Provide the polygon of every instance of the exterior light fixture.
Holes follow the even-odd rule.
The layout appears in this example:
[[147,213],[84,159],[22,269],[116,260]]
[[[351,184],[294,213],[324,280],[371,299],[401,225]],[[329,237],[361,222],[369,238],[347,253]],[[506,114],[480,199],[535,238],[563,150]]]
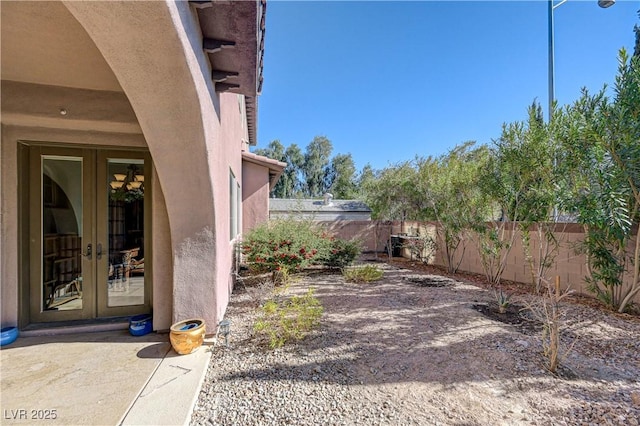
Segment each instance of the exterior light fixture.
[[230,333],[230,328],[231,322],[228,320],[224,320],[219,323],[219,333],[224,336],[225,340],[225,346],[228,346],[228,336]]
[[602,8],[607,8],[612,6],[615,4],[615,0],[598,0],[598,5]]

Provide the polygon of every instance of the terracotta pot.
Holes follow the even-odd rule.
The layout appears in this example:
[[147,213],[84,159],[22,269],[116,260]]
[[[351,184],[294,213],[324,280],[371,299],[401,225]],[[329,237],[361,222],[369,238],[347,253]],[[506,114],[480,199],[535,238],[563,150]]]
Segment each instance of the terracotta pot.
[[170,328],[170,341],[173,348],[177,353],[182,355],[191,353],[198,349],[203,344],[205,333],[205,322],[201,319],[189,319],[173,324]]

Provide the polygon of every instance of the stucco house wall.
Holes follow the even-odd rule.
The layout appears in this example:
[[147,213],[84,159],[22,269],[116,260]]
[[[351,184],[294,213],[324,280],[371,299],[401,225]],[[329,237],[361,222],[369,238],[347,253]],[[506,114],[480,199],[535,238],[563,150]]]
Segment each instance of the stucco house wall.
[[[247,145],[252,129],[246,118],[245,95],[216,90],[210,59],[203,50],[203,37],[197,10],[188,2],[167,0],[152,2],[23,2],[2,6],[2,110],[0,154],[0,231],[2,325],[24,324],[27,313],[20,312],[21,272],[25,266],[25,250],[20,238],[20,228],[24,223],[20,206],[18,142],[45,142],[54,146],[147,148],[152,158],[152,214],[151,227],[153,255],[151,275],[154,330],[166,329],[173,322],[191,317],[203,317],[211,334],[223,316],[232,287],[233,249],[235,238],[230,232],[230,172],[243,187],[242,150]],[[34,36],[14,21],[26,17],[45,17]],[[43,39],[57,39],[56,48],[49,48]],[[57,109],[68,104],[68,115],[61,116]],[[5,97],[5,88],[18,96]],[[246,25],[256,27],[255,16]],[[256,68],[242,71],[255,74]]]
[[268,220],[269,180],[269,169],[254,163],[245,163],[243,170],[243,234]]
[[285,167],[286,163],[248,152],[243,152],[242,156],[243,170],[243,188],[242,192],[243,210],[243,233],[247,232],[269,219],[269,204],[270,206],[269,194],[277,182]]

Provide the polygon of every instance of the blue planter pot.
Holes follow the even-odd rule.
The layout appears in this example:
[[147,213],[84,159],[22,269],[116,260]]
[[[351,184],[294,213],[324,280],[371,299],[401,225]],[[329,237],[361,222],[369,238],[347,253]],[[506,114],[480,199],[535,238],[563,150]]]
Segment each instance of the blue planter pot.
[[142,336],[147,334],[152,331],[152,316],[148,314],[141,315],[137,315],[130,318],[129,331],[131,335],[136,336]]
[[1,339],[0,346],[4,346],[13,343],[17,338],[19,334],[17,327],[6,327],[1,329]]

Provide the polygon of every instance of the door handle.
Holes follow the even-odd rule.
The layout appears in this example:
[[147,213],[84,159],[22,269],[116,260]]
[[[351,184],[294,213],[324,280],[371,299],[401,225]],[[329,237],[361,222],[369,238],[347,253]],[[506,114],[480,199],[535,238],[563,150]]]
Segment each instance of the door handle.
[[96,249],[96,259],[99,260],[101,259],[102,253],[102,244],[100,243],[98,243]]
[[89,242],[89,244],[87,244],[87,249],[85,253],[83,253],[81,254],[89,260],[91,260],[92,254],[92,246]]

